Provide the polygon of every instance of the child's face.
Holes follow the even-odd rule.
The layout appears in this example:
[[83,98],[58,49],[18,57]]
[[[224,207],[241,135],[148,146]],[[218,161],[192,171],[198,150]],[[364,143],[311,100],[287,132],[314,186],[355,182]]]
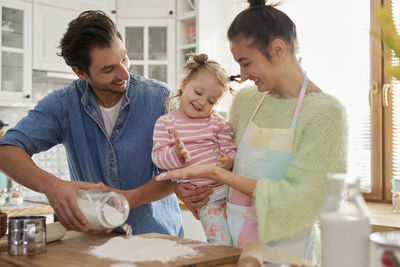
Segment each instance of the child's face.
[[180,100],[180,105],[178,110],[181,114],[186,116],[190,118],[204,118],[209,117],[215,105],[223,94],[225,89],[217,80],[214,76],[207,71],[203,70],[196,74],[196,76],[183,84],[182,89],[182,94]]

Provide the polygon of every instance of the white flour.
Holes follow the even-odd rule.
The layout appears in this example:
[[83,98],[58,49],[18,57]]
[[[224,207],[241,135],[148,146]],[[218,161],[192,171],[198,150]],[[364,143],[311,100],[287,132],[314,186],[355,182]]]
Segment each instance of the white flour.
[[[109,228],[114,228],[120,226],[123,222],[123,214],[113,207],[107,204],[104,205],[103,209],[103,215],[102,214],[102,210],[99,202],[92,202],[88,200],[82,199],[78,199],[78,203],[79,207],[85,216],[88,221],[87,228],[93,230],[97,230]],[[103,220],[103,216],[104,214],[104,218],[106,221]]]
[[132,236],[128,237],[114,237],[101,246],[94,247],[89,253],[100,258],[107,258],[119,261],[132,262],[154,261],[167,262],[174,260],[179,257],[191,257],[197,253],[193,248],[179,244],[175,241],[156,238],[147,239],[136,236]]

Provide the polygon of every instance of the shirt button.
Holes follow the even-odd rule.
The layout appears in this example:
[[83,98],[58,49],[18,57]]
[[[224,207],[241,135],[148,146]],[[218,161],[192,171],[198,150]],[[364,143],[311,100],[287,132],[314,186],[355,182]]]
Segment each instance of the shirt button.
[[118,128],[115,132],[117,135],[119,132]]
[[116,137],[111,137],[112,142],[115,138]]

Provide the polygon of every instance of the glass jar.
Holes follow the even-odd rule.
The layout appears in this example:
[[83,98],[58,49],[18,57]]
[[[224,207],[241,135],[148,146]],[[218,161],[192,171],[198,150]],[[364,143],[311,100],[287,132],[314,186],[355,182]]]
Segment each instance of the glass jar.
[[107,190],[78,190],[77,197],[78,205],[88,221],[86,227],[90,230],[112,229],[122,225],[126,220],[129,214],[129,206],[128,202],[124,196],[115,192]]
[[23,203],[23,195],[21,191],[20,187],[14,187],[12,188],[11,188],[9,193],[8,195],[10,204],[18,206],[21,206]]
[[346,192],[344,208],[339,210],[331,209],[333,210],[322,211],[320,218],[321,220],[321,257],[322,267],[369,267],[369,236],[370,232],[369,217],[369,213],[362,195],[359,190],[359,180],[353,177],[347,176],[343,176],[346,180]]

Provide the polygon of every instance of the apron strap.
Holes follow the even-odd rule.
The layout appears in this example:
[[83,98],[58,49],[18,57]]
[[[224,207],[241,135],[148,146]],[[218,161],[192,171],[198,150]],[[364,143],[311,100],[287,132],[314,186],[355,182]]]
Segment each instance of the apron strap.
[[266,93],[264,93],[261,99],[257,105],[257,106],[254,111],[252,115],[251,116],[250,120],[249,120],[250,122],[254,120],[253,119],[255,116],[259,108],[263,102],[264,99],[266,95]]
[[303,82],[299,95],[297,104],[293,118],[290,128],[292,129],[295,127],[298,116],[299,115],[301,106],[304,98],[308,83],[308,79],[306,75],[304,75],[304,79]]
[[[304,77],[304,79],[301,88],[298,98],[297,105],[295,111],[290,128],[294,128],[296,124],[297,119],[300,112],[300,107],[301,109],[302,104],[306,91],[308,84],[308,78],[305,74]],[[264,93],[253,113],[251,116],[249,121],[251,122],[255,116],[259,108],[263,102],[264,98],[265,98],[266,94]]]

